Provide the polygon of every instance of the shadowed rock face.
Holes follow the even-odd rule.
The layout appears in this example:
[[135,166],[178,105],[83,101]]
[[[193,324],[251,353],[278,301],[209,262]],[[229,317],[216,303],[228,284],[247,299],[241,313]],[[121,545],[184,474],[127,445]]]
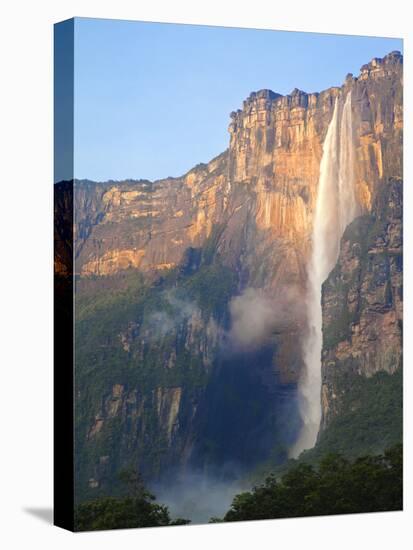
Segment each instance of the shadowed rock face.
[[356,171],[360,195],[364,197],[365,215],[358,218],[347,228],[342,239],[339,258],[336,266],[323,286],[322,413],[321,431],[325,429],[340,412],[344,395],[351,390],[350,381],[353,375],[371,376],[380,370],[393,374],[402,364],[402,182],[403,170],[402,139],[403,121],[402,84],[402,59],[396,51],[381,59],[376,59],[361,68],[361,74],[354,86],[354,95],[359,103],[355,114],[358,126]]
[[322,369],[322,429],[326,428],[334,417],[340,413],[344,395],[352,390],[346,380],[352,380],[352,375],[361,375],[369,377],[380,371],[392,374],[402,366],[402,319],[403,311],[402,276],[402,180],[391,179],[381,185],[370,213],[357,219],[348,226],[342,239],[340,255],[336,266],[323,286],[323,346]]
[[[160,285],[173,271],[185,276],[207,273],[204,283],[215,286],[225,278],[225,298],[218,312],[204,303],[167,306],[180,310],[177,321],[154,343],[152,321],[132,317],[99,344],[97,356],[87,355],[78,382],[78,453],[82,454],[78,484],[92,491],[102,488],[132,456],[148,479],[153,479],[169,468],[184,468],[196,458],[198,466],[212,468],[218,464],[203,463],[202,436],[207,433],[212,455],[229,463],[234,458],[224,442],[237,440],[237,434],[227,437],[230,429],[246,430],[244,439],[253,441],[256,434],[248,418],[237,427],[225,422],[217,440],[213,440],[214,428],[203,420],[210,400],[216,403],[216,409],[234,419],[237,396],[228,409],[224,408],[229,396],[221,391],[238,356],[220,357],[218,352],[229,333],[232,298],[249,288],[258,289],[274,311],[287,312],[283,323],[272,321],[272,329],[262,336],[259,349],[250,351],[248,369],[244,358],[239,360],[245,376],[238,380],[239,394],[246,397],[248,384],[261,397],[260,407],[251,399],[264,430],[259,460],[277,445],[279,418],[292,417],[291,402],[295,405],[295,388],[302,366],[300,336],[306,324],[304,305],[312,226],[323,143],[336,101],[351,89],[357,198],[365,219],[380,215],[380,198],[390,179],[402,176],[402,56],[396,52],[362,67],[359,77],[348,75],[343,86],[309,94],[296,89],[285,97],[266,89],[252,93],[239,110],[231,114],[229,149],[207,164],[200,164],[181,177],[154,181],[93,182],[76,180],[74,187],[75,270],[79,291],[86,294],[97,285],[101,289],[134,270],[142,275],[145,285]],[[323,364],[323,406],[325,423],[335,409],[335,385],[329,381],[329,363],[343,364],[354,341],[346,340],[325,345]],[[88,388],[88,376],[99,376],[97,365],[106,365],[113,354],[130,367],[126,374],[112,370],[93,391]],[[369,340],[363,328],[373,312],[366,309],[359,322],[358,344],[366,374],[375,368],[368,352]],[[325,331],[338,312],[334,309],[343,297],[329,279],[324,292]],[[140,380],[140,365],[148,365],[150,355],[165,375],[157,383]],[[353,248],[343,240],[338,269],[351,271]],[[196,382],[180,374],[190,355],[198,367]],[[396,315],[392,309],[382,326],[387,332]],[[59,271],[64,272],[64,238],[61,253],[57,253]],[[244,444],[245,465],[251,466],[251,448]],[[369,282],[356,292],[363,305]],[[56,184],[57,195],[65,196],[66,185]],[[394,368],[390,360],[384,360],[383,369]],[[394,277],[396,267],[382,267]],[[116,445],[106,443],[116,431]],[[218,276],[208,265],[220,265]],[[294,438],[294,430],[286,436],[284,443]],[[80,343],[87,332],[79,332]],[[178,280],[176,287],[189,283]],[[265,361],[259,354],[265,349]]]

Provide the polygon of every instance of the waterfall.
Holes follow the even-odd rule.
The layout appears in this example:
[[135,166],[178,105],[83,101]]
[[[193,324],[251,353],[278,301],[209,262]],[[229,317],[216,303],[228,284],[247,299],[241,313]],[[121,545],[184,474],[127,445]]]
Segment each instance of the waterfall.
[[355,191],[354,156],[353,128],[352,123],[352,115],[351,90],[347,95],[343,109],[340,130],[340,147],[339,170],[339,203],[340,209],[339,213],[340,227],[339,241],[348,224],[352,222],[359,213]]
[[299,393],[300,413],[303,423],[300,435],[290,452],[291,457],[297,457],[302,451],[315,446],[321,419],[321,367],[322,333],[321,286],[337,262],[341,237],[346,227],[357,215],[357,207],[354,186],[354,161],[351,104],[351,92],[349,92],[341,109],[340,100],[336,98],[333,114],[324,142],[321,162],[316,205],[313,222],[312,251],[308,271],[308,289],[306,302],[308,325],[307,333],[303,343],[304,372],[299,383]]

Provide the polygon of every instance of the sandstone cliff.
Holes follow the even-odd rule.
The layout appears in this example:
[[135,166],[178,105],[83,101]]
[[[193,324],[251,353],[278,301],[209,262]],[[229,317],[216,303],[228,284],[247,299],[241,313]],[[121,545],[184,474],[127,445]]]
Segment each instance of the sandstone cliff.
[[402,180],[391,179],[383,184],[376,196],[371,213],[358,218],[348,226],[342,239],[339,259],[336,266],[323,286],[323,313],[322,406],[323,410],[322,429],[326,428],[334,417],[340,414],[346,393],[351,392],[351,383],[355,376],[370,377],[381,370],[393,375],[402,365],[402,329],[403,307],[402,280]]
[[[354,375],[370,377],[377,372],[387,372],[392,374],[401,366],[402,344],[402,167],[403,160],[402,147],[403,114],[401,81],[402,75],[401,57],[393,52],[383,59],[376,59],[362,67],[359,79],[353,84],[355,93],[359,100],[360,108],[354,112],[358,126],[356,170],[360,196],[364,197],[365,215],[356,219],[346,230],[341,243],[339,259],[336,266],[323,286],[322,420],[321,430],[325,430],[333,419],[341,412],[345,395],[351,391],[351,382]],[[397,79],[393,78],[396,68]]]
[[[200,164],[181,177],[155,181],[94,182],[76,181],[74,186],[77,341],[77,409],[78,489],[82,495],[113,486],[117,470],[133,461],[148,479],[156,479],[160,472],[182,470],[189,464],[204,468],[236,460],[244,466],[265,458],[275,446],[284,447],[292,442],[299,426],[296,401],[296,385],[302,366],[300,336],[306,323],[303,304],[306,294],[307,270],[322,147],[337,97],[340,102],[351,89],[355,154],[356,192],[362,219],[379,219],[379,197],[390,179],[402,177],[402,56],[395,52],[362,67],[359,77],[347,76],[343,85],[310,95],[297,89],[285,97],[266,89],[251,94],[240,110],[231,114],[229,149],[207,164]],[[387,358],[371,354],[368,325],[372,317],[396,341],[398,337],[397,264],[393,258],[382,270],[392,273],[392,281],[364,296],[371,282],[355,248],[344,239],[335,278],[366,277],[362,291],[353,289],[357,297],[328,290],[334,279],[326,283],[324,303],[326,335],[343,298],[350,303],[344,326],[357,309],[357,320],[351,319],[355,349],[353,353],[346,333],[340,341],[327,342],[323,362],[324,383],[323,390],[324,424],[335,409],[336,392],[330,363],[371,372],[378,356],[386,370],[395,368],[390,350]],[[260,307],[258,319],[264,315],[269,328],[258,333],[259,347],[234,350],[231,322],[238,313],[241,324],[246,320],[241,306]],[[385,286],[383,301],[392,295],[392,307],[377,301]],[[60,270],[64,270],[64,252],[57,255]],[[356,353],[360,359],[358,368],[348,358]],[[393,242],[383,225],[381,239]],[[362,309],[365,300],[372,300],[372,308]],[[57,193],[65,194],[65,186],[58,184]],[[239,411],[255,410],[253,417]],[[382,252],[373,256],[380,263]],[[398,354],[397,345],[388,347]],[[372,247],[371,241],[359,250]]]
[[281,96],[265,89],[251,94],[240,110],[231,114],[229,150],[206,165],[199,165],[182,177],[151,182],[145,181],[109,182],[102,184],[79,182],[75,185],[77,242],[76,271],[84,275],[109,274],[134,266],[145,271],[168,268],[178,264],[188,246],[200,246],[210,234],[214,224],[225,223],[227,227],[222,236],[223,247],[230,249],[235,243],[236,255],[245,243],[235,240],[233,225],[246,222],[246,211],[257,232],[268,234],[266,240],[281,240],[293,245],[294,252],[299,259],[290,258],[293,275],[302,280],[316,194],[323,140],[331,117],[335,98],[352,90],[357,156],[357,185],[360,202],[365,209],[371,208],[371,197],[378,180],[388,175],[400,174],[402,160],[400,152],[402,124],[402,56],[395,51],[382,60],[376,59],[363,67],[358,79],[349,75],[341,88],[331,88],[323,92],[309,94],[295,89],[290,96]]

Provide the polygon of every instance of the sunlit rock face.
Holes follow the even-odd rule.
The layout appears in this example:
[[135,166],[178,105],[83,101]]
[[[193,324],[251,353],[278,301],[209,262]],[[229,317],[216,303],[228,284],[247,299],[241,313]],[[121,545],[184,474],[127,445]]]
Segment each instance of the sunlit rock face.
[[[88,490],[100,490],[114,482],[117,469],[126,465],[132,453],[147,479],[155,479],[166,470],[182,471],[194,461],[203,468],[214,467],[203,458],[214,448],[214,460],[229,463],[236,457],[250,467],[255,456],[262,460],[279,442],[277,428],[297,415],[296,387],[303,369],[302,337],[307,326],[308,271],[323,146],[337,99],[342,102],[351,90],[351,107],[355,194],[360,215],[379,216],[378,196],[391,180],[402,177],[402,57],[397,52],[363,66],[358,78],[348,75],[343,85],[310,95],[297,89],[285,97],[266,89],[251,94],[244,102],[241,109],[231,114],[228,150],[206,164],[199,164],[183,176],[150,182],[142,180],[100,183],[76,180],[74,196],[75,268],[79,288],[88,289],[106,279],[136,270],[148,284],[160,284],[175,268],[178,273],[196,273],[200,268],[200,250],[207,247],[211,262],[218,261],[232,277],[221,312],[214,317],[205,303],[191,309],[184,303],[176,324],[155,342],[152,328],[135,319],[115,328],[97,347],[104,363],[115,356],[123,360],[133,381],[125,385],[122,371],[100,379],[96,389],[79,388],[77,410],[83,415],[79,420],[78,449],[84,458],[79,467],[80,487],[92,480]],[[332,362],[337,369],[350,363],[366,375],[375,368],[394,369],[392,361],[370,348],[369,323],[390,336],[388,349],[397,352],[399,309],[397,294],[397,262],[383,268],[386,275],[392,273],[391,307],[385,303],[383,312],[375,311],[375,299],[389,299],[388,285],[380,285],[372,292],[368,272],[363,271],[363,285],[358,288],[354,278],[361,268],[357,251],[344,235],[337,270],[354,279],[352,288],[340,295],[330,277],[324,287],[323,302],[324,335],[337,315],[339,305],[344,300],[351,312],[372,301],[357,321],[351,320],[352,339],[324,343],[323,353],[322,398],[323,426],[339,408],[338,387],[334,380]],[[252,295],[259,315],[274,312],[252,348],[217,360],[222,338],[232,338],[230,324],[240,296],[248,309]],[[151,359],[163,378],[156,383],[139,378],[142,365],[149,365]],[[66,255],[64,236],[59,236],[58,271],[64,273]],[[197,379],[181,375],[183,360],[197,364]],[[58,184],[56,194],[65,201],[65,184]],[[261,432],[257,433],[257,421],[248,416],[248,410],[256,410]],[[109,448],[102,443],[110,440],[112,431],[117,443]],[[228,388],[234,388],[235,398],[227,399]],[[220,441],[211,441],[220,425]],[[205,279],[206,284],[217,285],[219,279]],[[96,357],[84,362],[92,369]],[[208,450],[199,443],[205,440],[211,445]],[[215,417],[208,407],[214,401]],[[87,371],[81,382],[88,385]],[[369,258],[381,258],[369,252]],[[372,266],[374,273],[382,268]]]
[[335,99],[352,92],[352,115],[354,132],[356,187],[359,202],[365,210],[371,209],[371,198],[378,181],[385,176],[401,174],[402,91],[402,59],[399,53],[391,53],[382,60],[374,60],[363,68],[359,79],[348,75],[342,87],[329,89],[319,94],[309,94],[295,89],[290,96],[280,96],[268,90],[253,93],[243,104],[243,109],[231,114],[232,121],[230,127],[229,171],[231,182],[250,185],[256,195],[255,221],[258,229],[269,229],[274,236],[301,241],[304,251],[307,238],[311,231],[312,217],[316,199],[322,148],[329,123],[332,117]]
[[175,266],[181,261],[184,251],[190,246],[199,247],[210,234],[213,224],[222,217],[227,193],[225,171],[227,153],[223,153],[207,165],[199,165],[181,178],[170,178],[154,182],[144,181],[108,182],[101,184],[80,181],[75,184],[76,207],[77,250],[76,269],[82,276],[113,274],[132,267],[147,272],[165,270]]
[[351,390],[345,376],[355,375],[370,376],[379,371],[392,373],[401,366],[402,346],[402,161],[403,102],[402,97],[402,57],[396,51],[381,59],[376,59],[362,67],[358,81],[348,78],[346,83],[351,84],[356,104],[353,115],[357,131],[355,137],[356,156],[355,167],[357,192],[364,214],[347,227],[342,238],[337,264],[324,284],[322,292],[323,334],[321,403],[322,407],[321,431],[325,429],[340,410],[342,397]]
[[248,216],[248,224],[259,236],[259,254],[266,256],[265,245],[272,242],[287,244],[285,275],[273,268],[266,278],[265,285],[293,276],[298,283],[305,282],[305,268],[312,226],[312,216],[316,199],[323,142],[333,113],[335,98],[352,90],[354,127],[356,184],[358,199],[365,210],[370,210],[375,186],[385,176],[400,174],[402,161],[400,152],[402,125],[402,56],[394,52],[381,60],[376,59],[364,66],[358,79],[348,75],[342,88],[331,88],[323,92],[308,94],[296,89],[290,95],[282,96],[269,90],[254,91],[244,103],[241,110],[231,113],[229,150],[207,164],[198,165],[184,176],[151,182],[145,181],[109,182],[101,184],[78,182],[76,186],[77,271],[83,275],[106,274],[133,267],[146,271],[167,269],[178,264],[188,246],[200,246],[210,234],[213,226],[218,223],[226,225],[222,237],[223,248],[231,248],[234,258],[249,239],[240,234]]

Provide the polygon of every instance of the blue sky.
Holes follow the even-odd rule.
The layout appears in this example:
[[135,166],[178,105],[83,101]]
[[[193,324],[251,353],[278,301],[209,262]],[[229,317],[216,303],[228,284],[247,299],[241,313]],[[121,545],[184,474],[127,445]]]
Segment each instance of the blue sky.
[[381,57],[393,50],[402,50],[402,41],[397,39],[211,27],[77,18],[75,24],[75,177],[97,180],[136,178],[156,179],[181,175],[199,162],[207,162],[228,147],[229,113],[241,107],[243,100],[252,92],[266,87],[284,95],[296,87],[309,92],[322,90],[334,85],[341,85],[347,73],[358,74],[360,66],[374,57]]

